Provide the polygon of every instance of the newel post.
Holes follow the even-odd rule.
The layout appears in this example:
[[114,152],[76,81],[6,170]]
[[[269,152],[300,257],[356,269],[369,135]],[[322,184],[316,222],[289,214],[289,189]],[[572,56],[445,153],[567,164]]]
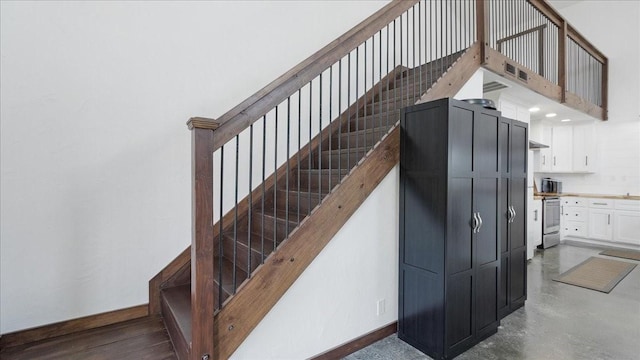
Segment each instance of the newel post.
[[191,256],[191,297],[192,341],[190,352],[190,360],[212,360],[213,348],[214,295],[213,290],[214,269],[213,226],[213,141],[214,130],[220,125],[212,119],[196,118],[189,119],[187,124],[192,134],[192,233]]
[[485,65],[488,61],[488,53],[487,49],[489,48],[489,25],[490,21],[489,14],[489,5],[483,0],[476,0],[476,31],[478,39],[477,40],[480,45],[480,53],[482,61],[480,62]]
[[568,31],[567,30],[567,22],[563,19],[558,27],[559,31],[558,32],[558,84],[561,89],[561,94],[560,103],[566,103],[567,81],[567,56],[566,52]]

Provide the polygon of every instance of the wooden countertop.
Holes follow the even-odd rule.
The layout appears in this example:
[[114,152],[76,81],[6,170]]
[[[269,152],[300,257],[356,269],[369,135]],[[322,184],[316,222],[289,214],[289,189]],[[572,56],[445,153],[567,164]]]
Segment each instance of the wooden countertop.
[[576,193],[534,193],[534,200],[541,200],[545,197],[571,197],[594,198],[612,199],[621,200],[640,200],[640,196],[634,195],[626,196],[628,195],[614,195],[598,194]]

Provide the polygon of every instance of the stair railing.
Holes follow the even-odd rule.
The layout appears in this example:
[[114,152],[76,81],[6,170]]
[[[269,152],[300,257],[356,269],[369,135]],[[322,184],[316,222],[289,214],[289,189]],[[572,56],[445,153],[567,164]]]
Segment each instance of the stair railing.
[[438,0],[432,1],[392,1],[373,15],[216,120],[196,118],[189,121],[193,139],[193,237],[191,250],[192,334],[191,355],[193,359],[209,358],[213,353],[213,319],[216,312],[286,238],[376,143],[399,120],[399,109],[415,103],[443,68],[447,67],[464,50],[474,44],[477,37],[475,3],[471,1]]
[[478,0],[483,2],[485,15],[487,21],[485,49],[485,66],[498,73],[511,78],[539,93],[605,121],[607,117],[607,58],[573,28],[545,0]]
[[[250,277],[304,220],[322,200],[397,122],[401,108],[415,103],[443,71],[466,49],[479,42],[486,65],[493,70],[496,60],[506,59],[530,70],[536,66],[530,58],[545,57],[532,74],[559,88],[565,89],[565,57],[561,38],[566,35],[567,23],[542,1],[513,0],[518,5],[508,10],[513,14],[533,14],[532,18],[520,17],[525,25],[514,22],[503,23],[508,17],[504,2],[496,0],[412,0],[391,2],[373,15],[217,119],[192,118],[187,125],[192,129],[193,209],[193,234],[191,252],[192,359],[207,359],[219,356],[215,351],[214,316]],[[527,30],[527,26],[536,28],[544,34],[544,54],[534,54],[527,41],[510,41],[504,39]],[[495,50],[499,39],[503,50],[507,44],[515,48],[508,56]],[[606,65],[600,78],[606,79]],[[606,100],[606,90],[598,96]],[[580,37],[580,46],[588,43]]]

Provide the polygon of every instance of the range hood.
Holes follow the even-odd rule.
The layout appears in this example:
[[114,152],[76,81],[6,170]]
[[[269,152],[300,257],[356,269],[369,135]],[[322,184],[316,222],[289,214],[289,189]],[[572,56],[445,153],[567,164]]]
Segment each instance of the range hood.
[[549,146],[532,140],[529,140],[529,149],[535,150],[538,149],[549,148]]

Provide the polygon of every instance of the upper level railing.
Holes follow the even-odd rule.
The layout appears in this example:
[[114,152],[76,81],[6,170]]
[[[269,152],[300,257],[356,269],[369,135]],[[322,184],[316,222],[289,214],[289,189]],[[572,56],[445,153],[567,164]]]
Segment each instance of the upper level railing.
[[[606,80],[606,59],[579,35],[570,36],[569,46],[564,39],[573,31],[560,16],[544,2],[531,0],[410,0],[393,1],[364,21],[214,121],[199,119],[189,122],[193,132],[193,233],[191,252],[192,320],[192,358],[199,359],[213,353],[214,314],[265,259],[311,211],[324,197],[376,143],[375,134],[382,134],[396,123],[400,108],[413,104],[459,54],[473,46],[480,47],[487,67],[499,73],[509,69],[499,61],[506,61],[532,74],[525,73],[526,85],[560,101],[582,102],[598,109],[606,109],[606,87],[597,82]],[[585,52],[572,54],[572,40]],[[605,65],[596,67],[589,56]],[[565,89],[576,97],[565,96]],[[514,77],[524,80],[515,70]]]
[[567,23],[565,19],[543,0],[478,0],[483,4],[487,26],[484,32],[485,40],[485,65],[492,70],[506,76],[511,76],[537,92],[596,117],[605,120],[607,116],[607,58]]

